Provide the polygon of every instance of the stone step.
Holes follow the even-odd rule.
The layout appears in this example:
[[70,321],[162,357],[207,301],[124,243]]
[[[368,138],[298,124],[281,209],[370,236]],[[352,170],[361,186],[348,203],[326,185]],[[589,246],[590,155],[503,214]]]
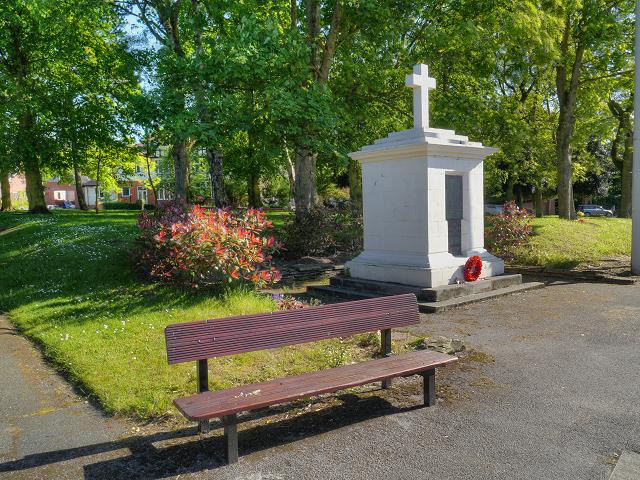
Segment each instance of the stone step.
[[314,294],[319,295],[326,295],[353,300],[375,298],[382,296],[387,296],[389,295],[384,295],[349,289],[328,285],[313,285],[311,286],[307,286],[306,292],[313,296]]
[[[418,301],[419,310],[424,313],[436,313],[469,304],[525,291],[542,288],[545,286],[542,282],[527,282],[484,292],[474,293],[460,297],[456,297],[441,301],[435,302]],[[307,287],[308,294],[328,295],[346,299],[364,299],[397,294],[395,293],[389,293],[385,294],[368,292],[360,290],[346,288],[330,285],[326,286],[311,286]]]
[[414,293],[418,298],[422,289],[419,287],[415,287],[387,282],[383,282],[342,276],[336,276],[330,279],[330,285],[334,287],[377,294],[378,296],[385,295],[395,295],[407,293]]
[[384,282],[340,276],[333,277],[330,281],[330,286],[344,289],[382,295],[395,295],[405,293],[414,293],[418,299],[430,302],[436,302],[483,292],[504,288],[522,283],[522,277],[519,273],[510,275],[502,275],[467,283],[441,286],[432,288],[424,288]]
[[426,288],[421,291],[420,299],[430,302],[441,302],[456,298],[493,291],[523,284],[522,283],[522,276],[519,274],[512,275],[502,275],[465,283],[440,286],[432,288]]
[[544,288],[545,284],[541,282],[528,282],[483,292],[470,294],[465,296],[457,297],[435,302],[430,302],[418,301],[420,311],[424,313],[436,313],[448,310],[470,304],[517,293],[530,290]]

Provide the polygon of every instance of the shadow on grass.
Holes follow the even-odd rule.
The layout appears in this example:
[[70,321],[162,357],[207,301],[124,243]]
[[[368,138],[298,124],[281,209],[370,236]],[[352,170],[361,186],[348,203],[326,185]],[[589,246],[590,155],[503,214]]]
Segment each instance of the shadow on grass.
[[[85,479],[127,479],[134,478],[157,479],[188,473],[194,473],[218,468],[226,465],[220,421],[211,424],[217,430],[203,437],[198,436],[195,426],[170,432],[162,432],[146,436],[136,436],[116,441],[30,455],[25,458],[0,464],[0,472],[13,472],[52,465],[58,463],[96,455],[100,455],[95,462],[83,465]],[[241,457],[277,446],[287,445],[303,438],[307,438],[381,416],[410,411],[423,407],[421,405],[402,408],[394,406],[386,400],[377,396],[363,397],[347,392],[337,397],[343,403],[322,410],[283,420],[275,423],[258,425],[239,430],[239,452]],[[251,420],[272,413],[274,409],[264,409],[246,418]],[[128,449],[128,455],[120,455],[117,450]]]

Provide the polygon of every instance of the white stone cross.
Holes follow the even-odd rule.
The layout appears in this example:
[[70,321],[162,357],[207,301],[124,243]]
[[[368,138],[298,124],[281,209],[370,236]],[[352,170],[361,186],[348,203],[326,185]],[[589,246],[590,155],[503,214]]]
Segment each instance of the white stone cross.
[[413,89],[413,103],[414,125],[414,129],[425,129],[429,128],[429,90],[436,88],[436,79],[428,76],[428,66],[424,64],[418,64],[413,67],[413,74],[407,75],[405,85]]

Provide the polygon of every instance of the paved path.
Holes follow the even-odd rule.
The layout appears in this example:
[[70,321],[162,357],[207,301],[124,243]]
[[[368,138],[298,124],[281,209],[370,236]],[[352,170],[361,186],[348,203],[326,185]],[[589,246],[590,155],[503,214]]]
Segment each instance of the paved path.
[[635,453],[623,452],[609,480],[637,480],[640,476],[640,455]]
[[[132,437],[123,437],[131,427],[103,417],[68,391],[64,383],[43,366],[24,340],[2,329],[0,349],[0,478],[116,478],[311,479],[359,479],[380,478],[403,479],[607,479],[621,451],[640,452],[640,287],[591,284],[555,284],[545,289],[507,297],[436,315],[424,316],[415,334],[435,333],[463,337],[474,350],[459,366],[440,377],[440,402],[434,409],[412,408],[420,401],[418,380],[401,381],[390,391],[340,395],[340,404],[329,404],[321,410],[267,424],[263,421],[244,423],[240,433],[240,463],[224,467],[218,430],[201,442],[190,429],[163,432],[143,431]],[[26,380],[29,367],[36,366],[36,381]]]
[[[39,352],[10,325],[6,317],[0,316],[0,428],[0,477],[13,465],[9,460],[24,459],[19,466],[24,467],[38,463],[38,457],[44,452],[56,452],[50,458],[65,459],[64,450],[72,451],[84,446],[98,444],[117,439],[125,432],[125,426],[105,417],[74,392],[71,387],[50,368],[45,365]],[[50,469],[47,464],[37,474],[53,478],[57,477],[80,478],[83,469],[72,471],[61,469],[54,463]],[[33,471],[9,472],[10,478],[33,478]]]

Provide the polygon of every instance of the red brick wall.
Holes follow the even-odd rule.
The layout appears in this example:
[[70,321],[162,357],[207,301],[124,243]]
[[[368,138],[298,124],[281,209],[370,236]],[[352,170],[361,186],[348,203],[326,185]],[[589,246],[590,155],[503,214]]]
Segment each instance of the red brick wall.
[[9,181],[11,194],[14,194],[26,191],[26,183],[24,175],[20,174],[20,175],[11,176]]
[[63,191],[67,192],[66,195],[67,201],[71,201],[78,207],[76,195],[75,186],[70,184],[59,184],[55,182],[48,181],[45,187],[45,201],[47,205],[62,205],[64,201],[55,199],[55,191]]
[[[138,181],[132,181],[121,184],[120,189],[118,193],[117,198],[119,202],[136,203],[138,200],[138,186],[143,186],[143,183]],[[147,188],[147,204],[154,204],[154,197],[152,189]],[[122,197],[122,187],[127,185],[130,189],[130,197]]]

